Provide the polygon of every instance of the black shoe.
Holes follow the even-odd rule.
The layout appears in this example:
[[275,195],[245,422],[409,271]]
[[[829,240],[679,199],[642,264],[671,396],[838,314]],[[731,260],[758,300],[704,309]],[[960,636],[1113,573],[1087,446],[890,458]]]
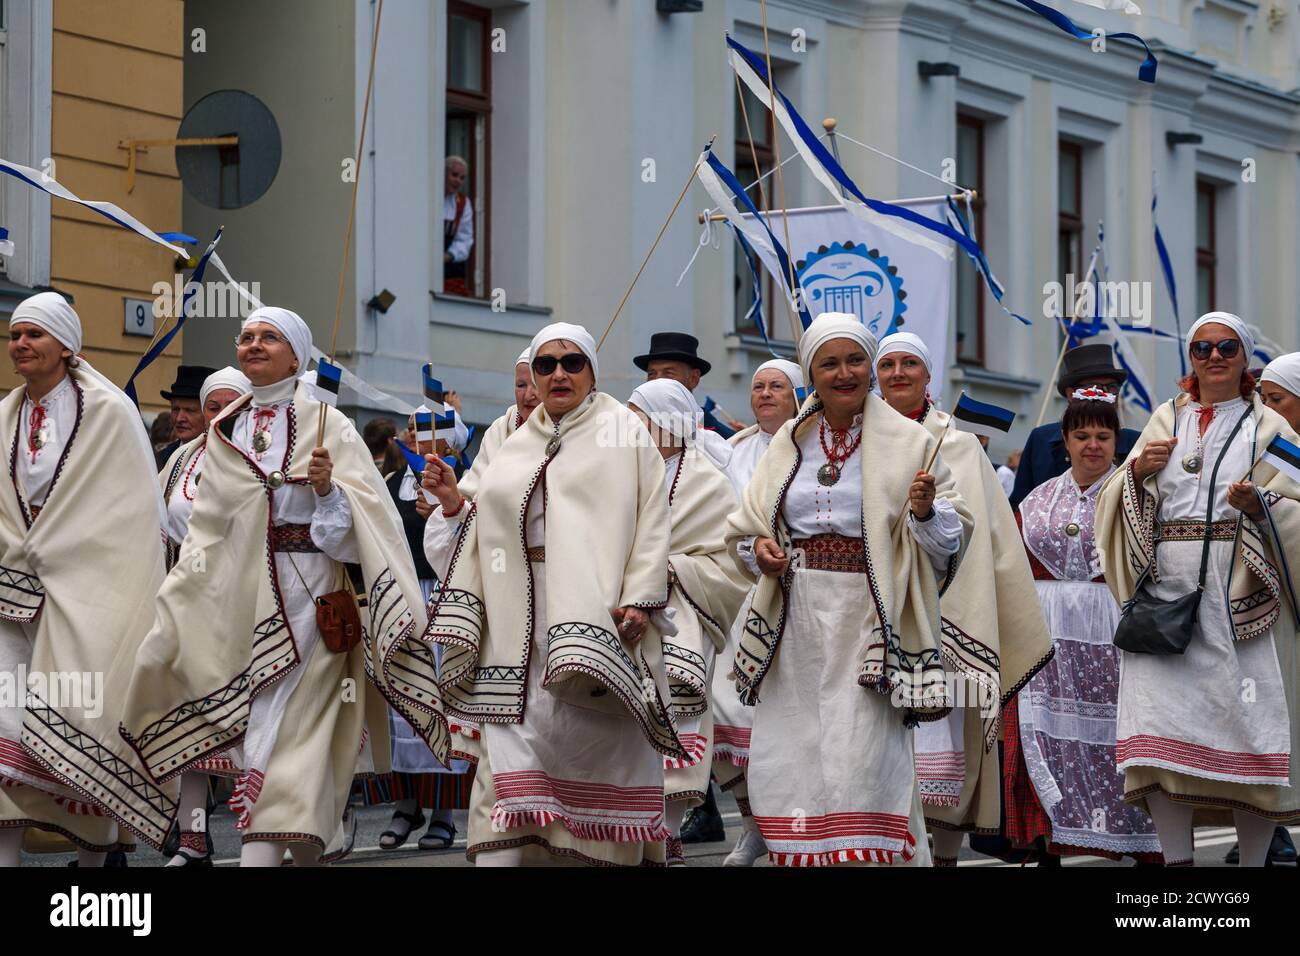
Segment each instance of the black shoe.
[[704,803],[692,810],[682,827],[680,837],[683,844],[691,844],[713,842],[722,842],[726,840],[725,826],[713,795],[712,785],[710,786]]
[[1290,834],[1285,827],[1280,826],[1275,829],[1266,860],[1266,867],[1278,864],[1287,865],[1295,865],[1297,861],[1297,851]]
[[1240,857],[1239,844],[1235,842],[1225,856],[1224,863],[1228,865],[1239,865]]

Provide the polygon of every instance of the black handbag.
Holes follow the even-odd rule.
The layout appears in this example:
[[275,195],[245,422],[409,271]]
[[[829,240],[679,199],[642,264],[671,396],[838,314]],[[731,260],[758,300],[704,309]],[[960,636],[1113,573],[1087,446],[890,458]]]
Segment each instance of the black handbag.
[[1222,461],[1231,442],[1252,410],[1248,407],[1235,426],[1217,459],[1211,474],[1200,568],[1197,590],[1173,600],[1161,600],[1151,595],[1144,584],[1151,571],[1150,565],[1140,578],[1133,598],[1125,604],[1113,641],[1116,647],[1127,652],[1160,655],[1182,655],[1190,643],[1206,581],[1210,541],[1210,530],[1215,496],[1213,492]]

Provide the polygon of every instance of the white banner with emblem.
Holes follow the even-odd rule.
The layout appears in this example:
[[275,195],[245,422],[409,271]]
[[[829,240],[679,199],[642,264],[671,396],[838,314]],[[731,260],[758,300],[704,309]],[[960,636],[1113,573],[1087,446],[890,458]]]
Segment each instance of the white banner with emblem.
[[[953,256],[940,255],[932,250],[937,238],[926,232],[924,245],[907,241],[897,230],[889,231],[870,225],[837,205],[788,210],[789,252],[808,311],[813,318],[823,312],[844,312],[857,315],[878,339],[893,331],[905,330],[918,335],[927,343],[934,363],[937,395],[946,372]],[[947,218],[944,202],[941,198],[928,204],[905,204],[924,216],[943,221]],[[773,276],[779,275],[776,259],[755,242],[755,250]],[[775,234],[783,244],[786,236],[779,211],[771,212],[769,222]],[[749,213],[740,216],[755,230],[762,230]],[[769,304],[768,316],[777,315],[778,303]]]

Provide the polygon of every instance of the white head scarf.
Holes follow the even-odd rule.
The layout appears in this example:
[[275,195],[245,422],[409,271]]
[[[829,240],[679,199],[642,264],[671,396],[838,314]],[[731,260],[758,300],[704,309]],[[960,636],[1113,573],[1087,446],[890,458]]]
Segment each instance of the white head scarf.
[[635,389],[629,399],[629,403],[635,405],[648,415],[651,421],[665,431],[682,438],[688,446],[694,443],[699,425],[703,417],[703,413],[691,392],[682,384],[675,380],[662,378],[643,383]]
[[545,327],[536,334],[531,343],[528,352],[528,361],[530,365],[542,346],[551,341],[562,340],[573,342],[588,359],[591,365],[594,379],[599,377],[595,341],[587,330],[580,325],[565,323],[555,323]]
[[28,298],[19,303],[9,320],[10,324],[24,322],[40,327],[74,353],[80,352],[82,344],[82,329],[79,317],[64,297],[55,292],[42,292]]
[[751,387],[758,374],[766,370],[777,370],[786,376],[794,389],[800,389],[805,387],[804,377],[798,364],[784,359],[773,359],[763,363],[757,368],[751,381]]
[[1253,336],[1244,322],[1237,316],[1230,313],[1215,311],[1201,316],[1192,326],[1188,333],[1187,340],[1189,347],[1197,332],[1204,325],[1214,323],[1225,325],[1233,331],[1241,342],[1245,352],[1246,366],[1250,368],[1251,358],[1254,352],[1255,344]]
[[530,364],[531,358],[531,346],[524,349],[520,354],[516,362],[514,367],[516,367],[520,364]]
[[241,330],[246,329],[251,325],[261,323],[272,325],[286,337],[298,361],[300,370],[306,370],[311,357],[312,347],[312,335],[309,327],[296,313],[279,307],[263,306],[254,310],[243,323]]
[[908,332],[896,332],[884,337],[879,344],[878,356],[882,358],[890,353],[906,353],[918,357],[924,364],[928,373],[933,377],[933,367],[931,355],[925,343],[918,335]]
[[821,313],[804,331],[799,343],[800,364],[805,380],[810,388],[813,381],[811,365],[816,353],[821,346],[834,339],[847,338],[860,344],[867,353],[874,382],[874,370],[877,352],[877,340],[855,315],[846,313]]
[[1294,352],[1278,357],[1268,364],[1262,373],[1261,380],[1273,382],[1300,398],[1300,352]]
[[200,405],[205,404],[208,397],[213,391],[225,389],[232,390],[242,395],[252,390],[252,384],[239,369],[228,366],[208,376],[204,381],[200,391]]

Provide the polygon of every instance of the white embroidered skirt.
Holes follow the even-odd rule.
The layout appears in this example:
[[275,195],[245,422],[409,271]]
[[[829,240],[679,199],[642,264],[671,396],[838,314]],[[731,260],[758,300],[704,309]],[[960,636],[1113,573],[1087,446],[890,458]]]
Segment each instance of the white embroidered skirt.
[[888,696],[856,683],[862,655],[863,621],[876,616],[863,575],[805,569],[794,572],[786,625],[775,659],[760,688],[755,712],[748,775],[750,803],[773,862],[783,866],[815,866],[858,862],[930,865],[919,787],[913,764],[913,734]]
[[[1290,735],[1295,706],[1287,697],[1295,692],[1294,648],[1287,648],[1287,669],[1281,668],[1273,631],[1243,642],[1234,641],[1227,602],[1228,573],[1233,557],[1233,541],[1212,541],[1205,589],[1192,639],[1183,655],[1121,654],[1117,742],[1118,768],[1125,773],[1125,793],[1133,800],[1154,789],[1188,797],[1203,806],[1276,809],[1280,792],[1260,793],[1297,782],[1291,779],[1293,743]],[[1171,601],[1196,589],[1201,553],[1200,541],[1165,541],[1157,545],[1157,561],[1162,581],[1149,587],[1156,597]],[[1294,794],[1285,802],[1294,809]]]
[[1119,694],[1119,654],[1112,642],[1120,611],[1106,585],[1083,581],[1036,581],[1036,587],[1056,653],[1018,694],[1020,741],[1026,768],[1040,803],[1051,822],[1052,843],[1121,854],[1159,853],[1161,849],[1152,821],[1144,812],[1124,801],[1123,775],[1116,769],[1115,750],[1116,711]]
[[546,564],[534,562],[534,634],[528,669],[526,704],[522,724],[484,723],[481,728],[481,754],[472,791],[468,854],[535,843],[552,853],[596,864],[631,865],[664,861],[662,841],[666,839],[663,758],[648,742],[632,716],[587,709],[562,701],[543,686],[546,632]]
[[728,789],[743,780],[744,769],[750,761],[750,745],[755,709],[741,704],[733,679],[729,677],[754,593],[752,588],[745,599],[730,631],[725,648],[716,661],[710,689],[710,699],[713,721],[712,761],[714,775],[723,789]]

